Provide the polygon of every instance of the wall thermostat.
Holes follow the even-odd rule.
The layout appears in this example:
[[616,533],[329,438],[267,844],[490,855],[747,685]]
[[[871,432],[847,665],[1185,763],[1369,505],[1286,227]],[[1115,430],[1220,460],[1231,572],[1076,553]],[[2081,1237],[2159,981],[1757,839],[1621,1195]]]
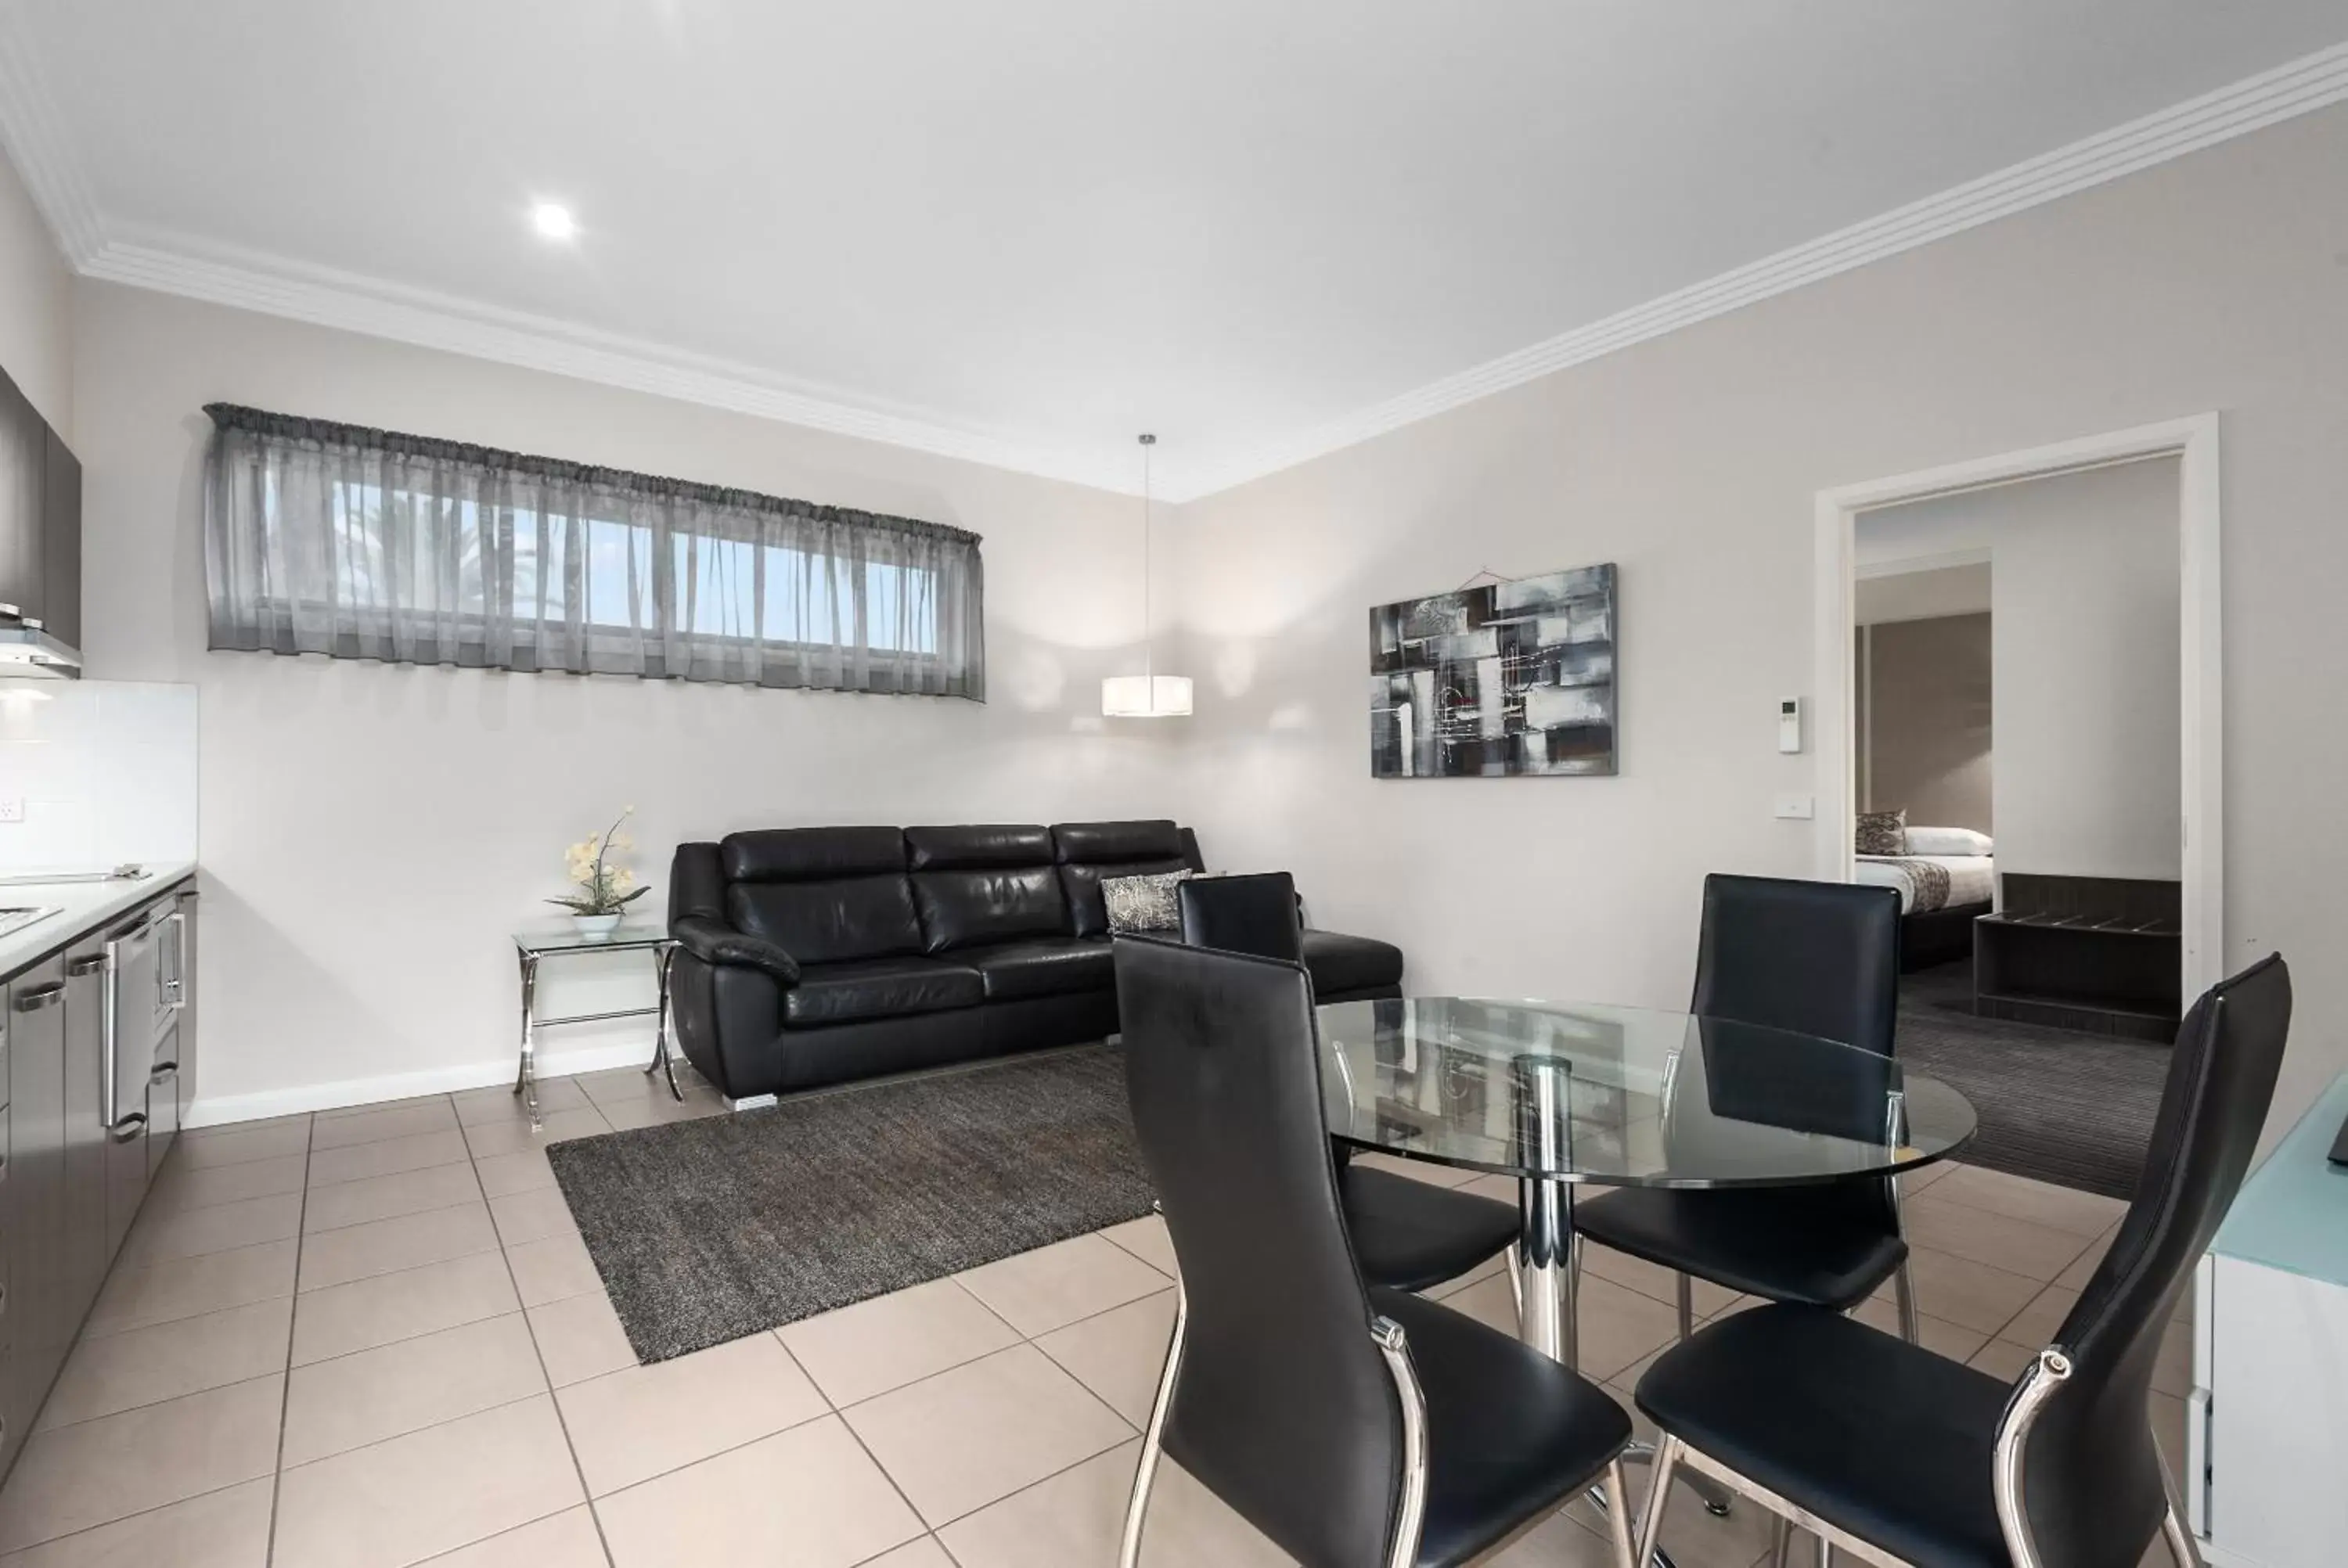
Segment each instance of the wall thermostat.
[[1779,706],[1778,749],[1783,753],[1798,753],[1803,750],[1802,729],[1802,702],[1798,696],[1781,699]]

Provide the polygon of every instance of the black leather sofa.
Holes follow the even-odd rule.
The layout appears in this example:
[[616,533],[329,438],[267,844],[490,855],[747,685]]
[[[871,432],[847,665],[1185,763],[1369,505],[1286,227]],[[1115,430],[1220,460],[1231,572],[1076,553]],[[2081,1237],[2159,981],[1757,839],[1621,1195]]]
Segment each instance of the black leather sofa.
[[[828,827],[751,831],[677,847],[670,884],[671,999],[675,1035],[686,1058],[728,1099],[746,1099],[945,1063],[1096,1040],[1117,1031],[1116,988],[1101,881],[1126,875],[1202,868],[1194,835],[1169,820],[1031,825]],[[1399,996],[1404,956],[1395,946],[1365,938],[1308,929],[1304,958],[1323,1001]]]

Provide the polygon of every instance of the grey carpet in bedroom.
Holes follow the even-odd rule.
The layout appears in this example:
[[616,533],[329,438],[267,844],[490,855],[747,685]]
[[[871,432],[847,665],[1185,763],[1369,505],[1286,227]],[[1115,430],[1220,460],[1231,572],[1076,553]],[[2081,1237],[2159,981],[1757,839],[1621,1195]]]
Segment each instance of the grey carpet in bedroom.
[[1955,1086],[1972,1101],[1981,1117],[1979,1135],[1956,1158],[1966,1163],[2123,1199],[2133,1195],[2168,1067],[2168,1046],[1973,1016],[1970,1011],[1971,964],[1959,961],[1902,977],[1896,1049],[1903,1064]]
[[547,1155],[639,1360],[659,1361],[1146,1214],[1153,1199],[1134,1143],[1120,1059],[1104,1045],[788,1100],[773,1108],[638,1129],[552,1144]]

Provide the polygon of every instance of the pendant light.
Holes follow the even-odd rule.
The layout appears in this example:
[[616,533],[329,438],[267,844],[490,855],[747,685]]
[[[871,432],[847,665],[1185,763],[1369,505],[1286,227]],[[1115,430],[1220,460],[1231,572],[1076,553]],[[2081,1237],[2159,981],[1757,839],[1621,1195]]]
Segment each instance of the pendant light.
[[1146,433],[1138,437],[1143,452],[1143,490],[1144,552],[1142,626],[1146,670],[1142,675],[1109,676],[1102,681],[1101,712],[1108,717],[1150,718],[1189,716],[1192,712],[1192,681],[1185,676],[1156,673],[1150,618],[1151,516],[1150,457],[1157,437]]

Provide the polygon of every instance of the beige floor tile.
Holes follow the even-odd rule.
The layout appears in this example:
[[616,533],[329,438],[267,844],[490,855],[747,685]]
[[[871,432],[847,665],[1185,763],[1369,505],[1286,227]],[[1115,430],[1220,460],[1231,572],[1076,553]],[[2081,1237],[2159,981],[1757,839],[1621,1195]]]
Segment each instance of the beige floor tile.
[[597,1106],[613,1131],[618,1131],[698,1119],[727,1113],[724,1102],[713,1091],[689,1092],[682,1103],[670,1100],[664,1086],[657,1100],[650,1097],[633,1101],[604,1101]]
[[869,1561],[863,1568],[956,1568],[951,1557],[934,1537],[925,1536]]
[[530,1149],[512,1153],[477,1158],[474,1163],[485,1194],[493,1199],[510,1194],[555,1186],[557,1181],[542,1149]]
[[1957,1162],[1941,1160],[1903,1173],[1899,1177],[1902,1197],[1913,1196],[1962,1170],[1969,1168]]
[[637,1358],[606,1296],[600,1290],[558,1299],[529,1309],[528,1319],[551,1382],[557,1388],[637,1366]]
[[1022,1334],[1032,1337],[1165,1288],[1169,1279],[1127,1251],[1096,1235],[1084,1235],[1003,1259],[955,1276],[963,1286]]
[[1130,1438],[1128,1424],[1034,1347],[1024,1344],[878,1397],[843,1412],[853,1430],[933,1529]]
[[477,1198],[464,1204],[308,1235],[300,1241],[300,1288],[305,1292],[500,1248],[487,1204]]
[[1486,1279],[1501,1276],[1507,1266],[1505,1254],[1486,1260],[1463,1275],[1428,1288],[1421,1293],[1429,1299],[1442,1301]]
[[[451,1098],[459,1122],[467,1126],[527,1119],[528,1110],[521,1097],[514,1093],[510,1086],[503,1085],[455,1093]],[[588,1107],[591,1102],[573,1078],[541,1079],[537,1085],[540,1108],[542,1115]]]
[[301,1191],[305,1184],[307,1155],[298,1154],[220,1165],[184,1165],[174,1156],[158,1176],[142,1207],[149,1214],[168,1214]]
[[602,1292],[603,1283],[583,1242],[576,1235],[562,1235],[508,1248],[505,1255],[523,1307],[532,1307],[587,1292]]
[[[1950,1359],[1964,1361],[1980,1350],[1988,1340],[1987,1335],[1919,1311],[1917,1319],[1922,1347]],[[1894,1301],[1872,1296],[1849,1314],[1854,1318],[1895,1337],[1900,1334],[1900,1316]]]
[[2003,1339],[1991,1339],[1968,1360],[1968,1364],[2001,1380],[2010,1382],[2017,1379],[2044,1348],[2024,1345]]
[[548,1384],[528,1327],[520,1314],[509,1314],[294,1368],[289,1378],[282,1466],[305,1463],[546,1391]]
[[2127,1207],[2121,1200],[1975,1166],[1951,1173],[1947,1179],[1929,1189],[1934,1198],[2042,1225],[2092,1238],[2116,1225]]
[[560,1188],[550,1186],[490,1198],[489,1205],[502,1242],[508,1247],[558,1235],[578,1234],[578,1225]]
[[1971,1261],[1990,1265],[2044,1282],[2054,1280],[2079,1255],[2090,1239],[2075,1233],[1934,1198],[1928,1194],[1902,1204],[1906,1235],[1913,1244],[1943,1251]]
[[2161,1348],[2155,1363],[2153,1387],[2157,1393],[2181,1398],[2189,1394],[2192,1385],[2192,1331],[2189,1324],[2172,1322],[2165,1327]]
[[1355,1151],[1352,1161],[1366,1167],[1386,1171],[1440,1186],[1450,1187],[1461,1186],[1477,1178],[1478,1173],[1472,1170],[1382,1153]]
[[2108,1232],[2095,1240],[2055,1278],[2054,1283],[2076,1290],[2083,1291],[2111,1245],[2113,1233]]
[[1170,1278],[1177,1276],[1178,1267],[1172,1245],[1162,1215],[1153,1214],[1136,1220],[1107,1227],[1097,1234],[1142,1260]]
[[205,1254],[143,1267],[118,1267],[108,1279],[86,1324],[84,1336],[98,1337],[293,1294],[300,1244],[292,1238],[222,1252]]
[[592,1496],[601,1497],[827,1413],[822,1395],[772,1334],[759,1334],[658,1364],[633,1368],[567,1386],[556,1395],[571,1440]]
[[[1583,1272],[1613,1282],[1676,1308],[1676,1272],[1597,1244],[1584,1244]],[[1693,1308],[1696,1318],[1708,1318],[1724,1309],[1738,1294],[1708,1281],[1695,1278],[1692,1285]]]
[[266,1568],[274,1481],[263,1478],[189,1499],[0,1558],[0,1568],[134,1568],[167,1564],[173,1568]]
[[[1919,1311],[1987,1335],[1996,1332],[2044,1288],[2040,1281],[1966,1259],[1921,1245],[1911,1249],[1910,1265]],[[1893,1288],[1889,1281],[1875,1294],[1889,1299]]]
[[[1738,1501],[1725,1519],[1708,1514],[1700,1498],[1684,1483],[1674,1486],[1666,1509],[1659,1543],[1672,1555],[1678,1568],[1753,1568],[1769,1549],[1772,1526],[1767,1512],[1747,1501]],[[1652,1471],[1646,1464],[1627,1467],[1626,1481],[1634,1519],[1641,1516]],[[1567,1505],[1566,1517],[1594,1534],[1606,1528],[1602,1517],[1583,1496]],[[1654,1429],[1633,1411],[1633,1425],[1640,1437],[1653,1440]],[[1797,1538],[1791,1560],[1797,1564],[1815,1562],[1815,1547],[1807,1558]],[[1494,1568],[1519,1568],[1504,1557]],[[1845,1554],[1837,1553],[1838,1564],[1846,1563]]]
[[1613,1568],[1612,1548],[1592,1525],[1570,1513],[1560,1512],[1550,1515],[1545,1522],[1488,1560],[1482,1568]]
[[479,1542],[579,1504],[584,1498],[551,1399],[541,1395],[286,1471],[281,1476],[274,1561],[287,1568],[393,1568]]
[[284,1378],[272,1376],[32,1435],[20,1452],[0,1499],[0,1553],[71,1534],[272,1473],[275,1462]]
[[465,1162],[471,1156],[460,1131],[452,1128],[363,1143],[314,1150],[309,1157],[308,1184],[313,1188]]
[[447,1095],[435,1095],[417,1100],[343,1112],[321,1113],[313,1123],[310,1146],[312,1153],[458,1128],[458,1122]]
[[302,1221],[306,1235],[464,1204],[480,1198],[480,1188],[469,1162],[350,1181],[310,1191]]
[[1016,1344],[1022,1337],[953,1279],[938,1279],[787,1325],[777,1332],[834,1406],[845,1406]]
[[521,1306],[501,1255],[491,1253],[470,1255],[309,1292],[298,1296],[294,1329],[292,1362],[295,1367],[517,1311]]
[[124,1243],[117,1267],[145,1267],[170,1260],[238,1249],[296,1235],[303,1217],[303,1197],[299,1193],[268,1196],[170,1214],[142,1216]]
[[177,1165],[190,1170],[300,1155],[309,1149],[310,1120],[305,1116],[263,1125],[234,1124],[184,1132],[177,1142],[170,1159]]
[[85,1340],[73,1348],[41,1411],[36,1430],[64,1426],[281,1371],[285,1368],[293,1298],[278,1296],[251,1304]]
[[[1610,1380],[1677,1338],[1675,1309],[1608,1280],[1585,1273],[1576,1303],[1580,1371],[1595,1382]],[[1505,1276],[1493,1276],[1445,1300],[1445,1307],[1465,1313],[1513,1337],[1518,1331],[1513,1296]]]
[[582,1506],[559,1512],[428,1561],[419,1568],[608,1568],[608,1559],[591,1508]]
[[922,1534],[922,1523],[838,1417],[826,1416],[604,1498],[595,1503],[615,1568],[848,1568]]
[[2049,1286],[1997,1330],[1999,1337],[2042,1348],[2053,1344],[2062,1323],[2079,1298],[2080,1292],[2062,1286]]
[[569,1138],[595,1135],[613,1130],[601,1113],[585,1104],[545,1114],[542,1126],[534,1132],[524,1118],[483,1122],[464,1126],[467,1143],[477,1159],[548,1146]]
[[2181,1475],[2186,1457],[2188,1410],[2185,1401],[2178,1398],[2155,1392],[2147,1399],[2147,1414],[2157,1442],[2174,1481]]
[[1041,1336],[1035,1344],[1138,1430],[1146,1425],[1162,1375],[1175,1317],[1176,1293],[1169,1289]]
[[[1116,1562],[1140,1444],[1129,1440],[951,1523],[938,1533],[961,1568],[1095,1568]],[[1292,1560],[1169,1459],[1160,1460],[1144,1530],[1141,1560],[1146,1568],[1291,1568]]]

